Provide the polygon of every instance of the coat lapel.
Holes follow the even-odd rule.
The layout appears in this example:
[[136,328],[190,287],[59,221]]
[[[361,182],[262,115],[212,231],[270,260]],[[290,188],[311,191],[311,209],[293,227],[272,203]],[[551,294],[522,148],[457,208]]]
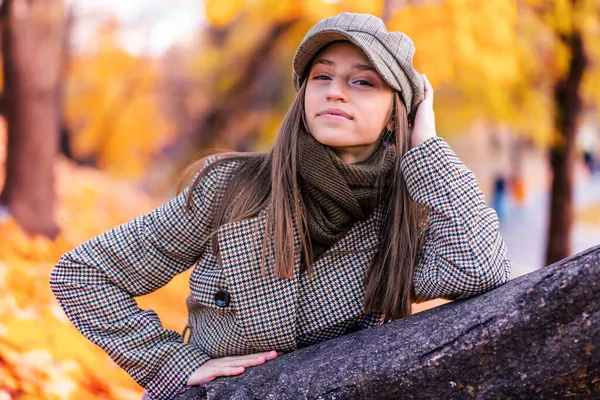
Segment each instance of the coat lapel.
[[[356,318],[364,314],[364,276],[366,269],[375,253],[379,240],[378,235],[379,227],[382,222],[382,209],[378,206],[367,220],[357,222],[343,238],[329,249],[323,255],[314,265],[314,273],[312,277],[304,273],[301,278],[301,294],[298,313],[298,334],[303,335],[318,331],[329,326],[334,326],[341,322]],[[381,316],[374,316],[377,320]],[[343,251],[355,251],[345,253]]]
[[[294,262],[294,275],[292,279],[282,279],[275,276],[273,269],[274,262],[273,257],[266,258],[265,275],[261,275],[261,267],[266,218],[266,210],[263,210],[257,217],[220,226],[218,233],[219,251],[224,274],[229,286],[229,290],[237,313],[238,322],[248,342],[258,351],[267,351],[275,349],[282,351],[290,351],[296,349],[296,311],[298,296],[298,275],[300,260],[299,254]],[[297,230],[295,236],[296,246],[300,242]]]

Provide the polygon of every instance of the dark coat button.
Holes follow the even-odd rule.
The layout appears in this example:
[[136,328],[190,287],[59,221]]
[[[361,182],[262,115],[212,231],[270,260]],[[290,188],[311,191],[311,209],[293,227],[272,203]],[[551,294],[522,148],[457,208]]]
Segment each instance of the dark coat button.
[[228,292],[224,290],[220,290],[216,292],[214,297],[215,303],[217,306],[223,308],[228,306],[230,302],[230,296]]

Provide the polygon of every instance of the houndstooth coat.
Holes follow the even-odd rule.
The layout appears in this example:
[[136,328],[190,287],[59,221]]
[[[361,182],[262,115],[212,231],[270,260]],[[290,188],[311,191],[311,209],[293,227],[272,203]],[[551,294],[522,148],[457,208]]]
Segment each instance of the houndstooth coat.
[[[371,248],[378,243],[377,228],[383,219],[378,208],[367,221],[357,222],[345,236],[316,261],[312,279],[299,268],[300,260],[296,257],[293,280],[274,277],[271,261],[267,260],[267,276],[261,276],[261,260],[266,211],[253,218],[223,225],[218,229],[219,258],[213,256],[211,240],[201,244],[210,232],[210,217],[222,195],[216,188],[226,185],[234,168],[230,162],[213,169],[194,190],[191,214],[183,213],[183,207],[188,189],[162,207],[91,239],[63,256],[51,273],[51,287],[67,316],[84,335],[103,349],[142,386],[148,389],[146,398],[167,399],[183,388],[191,373],[211,358],[273,350],[286,352],[381,323],[381,315],[368,314],[363,311],[364,290],[363,276],[375,249],[346,254],[335,251]],[[487,206],[474,176],[455,155],[443,139],[434,138],[408,152],[403,158],[402,167],[411,197],[430,208],[430,219],[422,251],[423,256],[414,273],[414,292],[419,301],[441,297],[454,299],[469,297],[489,290],[509,280],[510,268],[495,212]],[[163,286],[174,276],[193,266],[188,300],[190,339],[185,342],[181,334],[163,328],[155,312],[138,308],[133,297],[149,293]]]

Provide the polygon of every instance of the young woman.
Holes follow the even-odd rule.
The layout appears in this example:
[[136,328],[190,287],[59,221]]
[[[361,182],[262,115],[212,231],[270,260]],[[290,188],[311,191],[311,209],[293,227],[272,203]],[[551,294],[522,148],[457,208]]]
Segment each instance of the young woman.
[[[416,73],[412,65],[413,43],[405,34],[387,31],[382,21],[371,15],[344,13],[317,23],[307,34],[294,56],[293,77],[298,93],[284,119],[272,150],[265,154],[229,154],[210,158],[189,187],[162,207],[96,237],[63,256],[52,273],[50,285],[69,318],[84,335],[98,345],[147,390],[145,398],[166,399],[190,385],[201,384],[218,377],[242,374],[245,368],[264,363],[282,353],[409,315],[411,303],[439,297],[457,299],[481,294],[509,280],[510,268],[495,212],[486,206],[474,176],[435,133],[433,91],[426,77]],[[165,285],[173,276],[193,266],[188,300],[190,337],[187,343],[179,333],[164,329],[153,310],[139,310],[133,297],[149,293]]]

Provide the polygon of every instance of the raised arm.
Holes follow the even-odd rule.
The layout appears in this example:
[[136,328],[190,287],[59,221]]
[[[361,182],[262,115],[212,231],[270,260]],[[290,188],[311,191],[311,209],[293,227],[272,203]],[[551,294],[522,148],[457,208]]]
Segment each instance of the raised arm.
[[86,242],[62,256],[60,260],[51,273],[50,286],[56,297],[69,319],[87,338],[105,350],[117,364],[123,368],[142,386],[158,398],[169,398],[184,385],[191,373],[210,358],[196,348],[183,342],[181,335],[176,332],[164,329],[155,311],[139,309],[133,297],[148,294],[165,285],[176,275],[191,267],[205,249],[201,244],[210,233],[210,215],[218,192],[217,188],[224,184],[227,166],[214,168],[194,190],[190,213],[184,213],[185,198],[189,188],[166,204],[149,213],[108,231]]
[[457,299],[470,297],[492,289],[508,281],[510,277],[511,266],[506,256],[506,247],[499,231],[499,223],[495,211],[486,205],[474,175],[458,158],[442,138],[435,137],[408,151],[402,162],[402,170],[411,196],[415,201],[428,207],[430,211],[429,224],[425,234],[421,259],[414,272],[414,295],[417,302],[435,298]]

